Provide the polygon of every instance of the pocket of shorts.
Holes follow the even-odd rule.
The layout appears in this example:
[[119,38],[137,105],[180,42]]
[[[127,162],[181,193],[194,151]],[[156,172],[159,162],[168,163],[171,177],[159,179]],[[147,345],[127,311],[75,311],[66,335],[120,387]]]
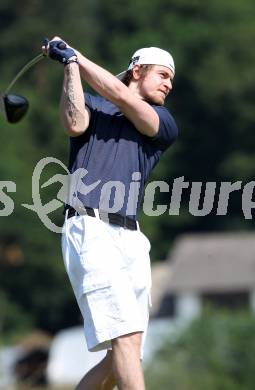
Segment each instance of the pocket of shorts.
[[89,274],[84,275],[83,282],[83,293],[86,293],[109,287],[110,286],[110,282],[108,278],[105,275],[93,273],[93,275]]
[[86,296],[87,308],[90,317],[93,323],[93,327],[95,328],[98,333],[102,332],[104,333],[112,328],[112,326],[116,325],[116,321],[121,321],[121,312],[118,298],[114,295],[112,286],[107,276],[103,275],[93,275],[92,278],[89,274],[84,277],[83,287],[83,291],[82,295]]
[[87,254],[90,250],[94,248],[95,249],[100,248],[100,247],[104,241],[105,237],[105,228],[101,220],[100,219],[88,216],[84,216],[84,235],[82,245],[81,244],[80,256],[83,256]]
[[72,252],[74,250],[77,255],[79,255],[81,251],[81,249],[84,239],[85,232],[84,225],[83,221],[81,216],[74,216],[74,217],[67,219],[66,220],[63,229],[63,236],[67,246],[71,248]]

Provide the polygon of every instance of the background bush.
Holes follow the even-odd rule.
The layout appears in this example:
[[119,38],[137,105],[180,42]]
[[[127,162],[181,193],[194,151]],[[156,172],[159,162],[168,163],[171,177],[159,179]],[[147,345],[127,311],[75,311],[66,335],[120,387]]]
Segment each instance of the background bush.
[[255,315],[245,312],[227,312],[211,310],[206,310],[205,313],[195,320],[184,330],[179,334],[171,334],[165,341],[164,345],[158,352],[146,371],[147,390],[251,390],[255,388],[254,381],[255,353]]

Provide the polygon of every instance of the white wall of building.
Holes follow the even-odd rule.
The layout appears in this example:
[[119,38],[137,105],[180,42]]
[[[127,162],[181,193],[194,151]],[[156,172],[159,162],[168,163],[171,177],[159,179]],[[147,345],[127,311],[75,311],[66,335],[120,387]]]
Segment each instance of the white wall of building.
[[178,319],[188,321],[192,320],[195,317],[200,314],[202,305],[201,300],[198,294],[189,292],[185,292],[187,293],[179,293],[176,300],[176,315]]

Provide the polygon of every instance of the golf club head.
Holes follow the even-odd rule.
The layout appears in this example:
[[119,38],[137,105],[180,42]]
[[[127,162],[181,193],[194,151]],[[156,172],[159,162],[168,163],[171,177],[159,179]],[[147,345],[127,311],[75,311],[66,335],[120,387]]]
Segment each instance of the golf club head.
[[9,123],[16,123],[20,121],[25,115],[26,114],[29,107],[29,105],[28,100],[24,97],[19,95],[9,94],[2,94],[0,98],[0,108],[6,119]]

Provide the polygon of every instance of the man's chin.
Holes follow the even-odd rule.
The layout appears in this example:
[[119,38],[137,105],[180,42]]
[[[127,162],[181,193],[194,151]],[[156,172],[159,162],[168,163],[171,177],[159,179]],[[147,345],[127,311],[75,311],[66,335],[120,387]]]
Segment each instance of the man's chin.
[[160,98],[152,97],[154,98],[149,98],[145,100],[150,104],[163,106],[164,104],[165,99],[164,98]]

